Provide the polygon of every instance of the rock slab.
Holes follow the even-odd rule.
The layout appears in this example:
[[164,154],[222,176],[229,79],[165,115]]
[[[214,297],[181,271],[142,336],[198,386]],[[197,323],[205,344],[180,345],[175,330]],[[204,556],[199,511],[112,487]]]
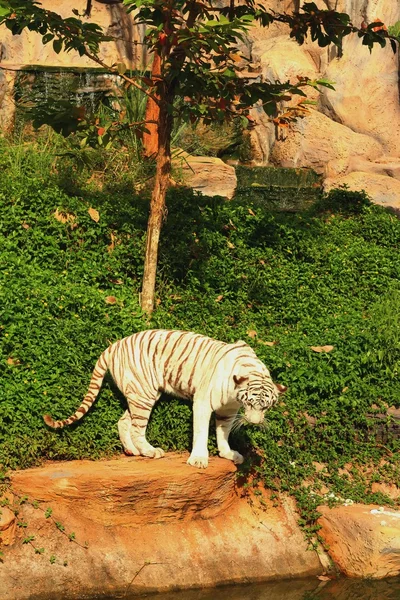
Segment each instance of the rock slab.
[[322,528],[319,532],[329,547],[329,554],[342,573],[349,577],[373,578],[378,579],[400,575],[400,511],[371,505],[354,505],[350,506],[342,506],[331,509],[325,506],[319,508],[322,515],[319,521]]
[[173,159],[174,176],[177,176],[182,183],[207,196],[221,196],[230,199],[233,197],[237,183],[236,172],[234,167],[223,162],[220,158],[214,157],[192,156],[180,150]]
[[[223,459],[211,458],[208,469],[200,471],[186,465],[187,455],[168,455],[160,460],[124,457],[96,462],[82,461],[51,463],[42,467],[12,473],[12,482],[15,493],[39,501],[39,509],[28,503],[21,505],[18,517],[27,527],[17,529],[17,537],[13,544],[4,548],[4,563],[0,563],[0,596],[14,600],[92,597],[99,598],[117,594],[127,597],[150,592],[217,586],[222,584],[257,582],[321,574],[324,570],[317,554],[309,550],[298,524],[293,501],[283,496],[276,506],[265,491],[260,504],[257,495],[251,504],[239,486],[234,465]],[[32,535],[36,536],[32,543],[23,544],[23,539]],[[46,519],[46,509],[52,507],[52,516]],[[43,553],[36,555],[34,547],[44,549]],[[56,523],[66,528],[61,532]]]

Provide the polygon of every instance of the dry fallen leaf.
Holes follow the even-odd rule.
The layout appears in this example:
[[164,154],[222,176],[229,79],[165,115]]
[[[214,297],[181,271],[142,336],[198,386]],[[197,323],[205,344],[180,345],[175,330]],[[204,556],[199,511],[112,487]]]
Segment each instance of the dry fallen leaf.
[[215,302],[219,302],[223,299],[223,295],[219,295],[215,300]]
[[22,226],[24,229],[29,229],[30,227],[30,225],[25,222],[24,223],[23,221]]
[[60,222],[64,224],[68,223],[72,226],[76,226],[75,222],[76,218],[74,214],[58,211],[58,207],[53,214],[53,217]]
[[249,330],[248,332],[247,330],[247,335],[250,337],[254,339],[257,335],[257,332],[254,330]]
[[250,215],[255,216],[255,215],[254,211],[250,208],[248,208],[248,211]]
[[319,353],[328,352],[332,351],[334,348],[334,346],[330,345],[326,345],[322,346],[311,346],[311,349],[315,352]]
[[267,346],[272,346],[270,347],[277,345],[278,342],[276,341],[266,341],[258,340],[258,343]]
[[108,296],[105,298],[105,302],[108,304],[116,304],[117,300],[118,299],[114,296]]
[[14,366],[20,364],[20,361],[17,359],[13,359],[12,357],[8,357],[10,358],[7,358],[7,364],[11,366]]
[[89,208],[88,211],[89,214],[92,219],[93,220],[97,223],[99,221],[100,217],[99,213],[96,209],[92,208]]
[[111,243],[107,247],[108,252],[112,253],[115,247],[115,240],[116,238],[112,231],[110,235],[111,239]]

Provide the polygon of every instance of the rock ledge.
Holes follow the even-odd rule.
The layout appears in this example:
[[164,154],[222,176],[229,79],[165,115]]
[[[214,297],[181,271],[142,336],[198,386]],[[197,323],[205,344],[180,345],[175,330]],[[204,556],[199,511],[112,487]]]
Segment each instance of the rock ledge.
[[[303,534],[298,527],[294,503],[284,496],[276,507],[265,492],[262,505],[256,497],[251,504],[237,485],[236,468],[229,461],[211,457],[209,469],[200,472],[186,465],[187,456],[174,454],[157,461],[147,459],[123,457],[111,460],[50,463],[42,467],[12,473],[13,491],[40,502],[41,509],[23,503],[18,519],[27,523],[27,528],[18,528],[16,540],[4,549],[4,563],[0,563],[0,587],[3,597],[15,600],[95,597],[100,598],[115,594],[127,597],[150,592],[213,586],[230,583],[245,583],[317,575],[324,571],[317,553],[308,550]],[[33,546],[44,549],[43,554],[36,554],[31,544],[22,544],[23,538],[35,535]],[[49,505],[53,510],[52,518],[46,519],[44,512]],[[64,534],[56,528],[55,520],[65,527]],[[68,541],[73,531],[77,542]],[[54,564],[50,564],[50,556],[56,557]]]

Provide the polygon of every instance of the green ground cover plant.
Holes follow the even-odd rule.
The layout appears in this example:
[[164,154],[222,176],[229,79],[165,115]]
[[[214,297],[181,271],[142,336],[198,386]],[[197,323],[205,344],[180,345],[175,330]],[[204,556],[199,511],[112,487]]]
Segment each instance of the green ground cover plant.
[[[267,210],[262,200],[247,188],[231,201],[204,197],[184,188],[171,189],[168,200],[168,218],[162,233],[157,309],[150,322],[141,311],[138,294],[141,282],[148,201],[145,191],[131,195],[136,183],[123,169],[113,170],[104,156],[98,156],[99,177],[76,167],[76,159],[62,155],[62,140],[44,133],[39,141],[0,141],[0,345],[0,464],[11,469],[30,467],[46,459],[100,458],[121,452],[116,423],[125,408],[124,400],[108,377],[94,407],[79,424],[59,431],[48,430],[41,417],[47,412],[60,419],[71,415],[84,397],[96,359],[109,343],[147,327],[190,329],[229,342],[242,339],[251,344],[277,381],[288,386],[283,403],[269,411],[267,429],[241,428],[234,443],[248,456],[243,471],[250,470],[272,489],[289,491],[297,497],[306,524],[312,524],[320,497],[382,502],[390,500],[371,491],[374,481],[399,482],[398,443],[383,420],[379,433],[372,415],[399,404],[400,220],[382,208],[372,205],[365,194],[336,189],[304,212],[291,213]],[[149,440],[167,450],[189,450],[191,442],[191,404],[164,398],[154,409],[149,428]],[[215,453],[214,439],[211,435],[210,450]]]

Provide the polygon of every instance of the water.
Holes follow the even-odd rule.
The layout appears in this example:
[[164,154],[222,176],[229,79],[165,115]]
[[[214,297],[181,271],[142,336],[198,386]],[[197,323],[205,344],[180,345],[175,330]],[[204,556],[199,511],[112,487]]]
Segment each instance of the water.
[[116,600],[120,598],[127,600],[141,600],[145,598],[157,600],[400,600],[400,578],[394,578],[383,580],[363,580],[343,579],[328,581],[321,581],[316,578],[304,580],[293,580],[263,584],[240,585],[207,590],[198,590],[175,592],[163,594],[136,596],[120,594],[112,597],[102,598],[102,600]]
[[107,104],[109,97],[113,95],[118,86],[118,76],[100,71],[87,71],[68,69],[43,69],[28,67],[18,72],[15,85],[15,98],[17,106],[17,120],[23,115],[25,110],[31,111],[36,106],[47,107],[51,110],[55,102],[64,101],[76,106],[84,106],[89,114],[94,114],[98,109],[101,102]]

